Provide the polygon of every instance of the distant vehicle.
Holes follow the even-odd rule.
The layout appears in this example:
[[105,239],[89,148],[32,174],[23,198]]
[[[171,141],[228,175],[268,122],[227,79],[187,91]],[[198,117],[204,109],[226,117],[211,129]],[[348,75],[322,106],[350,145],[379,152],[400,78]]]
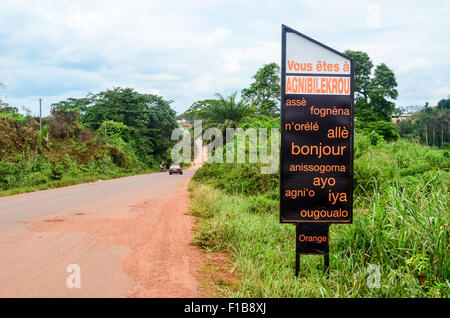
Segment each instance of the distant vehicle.
[[183,170],[179,164],[172,164],[169,169],[169,173],[170,175],[174,173],[176,173],[183,174]]

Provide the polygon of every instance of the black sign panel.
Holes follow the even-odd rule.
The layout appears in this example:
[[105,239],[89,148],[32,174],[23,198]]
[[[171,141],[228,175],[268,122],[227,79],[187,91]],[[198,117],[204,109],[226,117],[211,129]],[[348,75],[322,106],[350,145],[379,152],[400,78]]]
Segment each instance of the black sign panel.
[[282,30],[282,75],[281,124],[280,223],[301,223],[305,222],[328,223],[352,223],[353,134],[353,99],[354,73],[352,59],[302,34],[283,25]]
[[296,252],[299,254],[329,254],[329,225],[324,223],[315,224],[311,223],[298,223],[296,226]]

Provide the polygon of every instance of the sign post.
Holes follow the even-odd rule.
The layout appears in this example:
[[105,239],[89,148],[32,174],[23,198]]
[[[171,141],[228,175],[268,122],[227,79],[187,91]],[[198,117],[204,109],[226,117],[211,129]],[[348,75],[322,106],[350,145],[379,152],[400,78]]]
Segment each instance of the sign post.
[[284,25],[282,31],[281,96],[281,124],[280,223],[293,223],[297,225],[296,238],[296,275],[298,274],[300,254],[325,254],[325,268],[328,269],[329,237],[329,225],[335,223],[352,223],[352,215],[353,191],[352,187],[353,169],[353,117],[354,71],[353,61],[348,57]]

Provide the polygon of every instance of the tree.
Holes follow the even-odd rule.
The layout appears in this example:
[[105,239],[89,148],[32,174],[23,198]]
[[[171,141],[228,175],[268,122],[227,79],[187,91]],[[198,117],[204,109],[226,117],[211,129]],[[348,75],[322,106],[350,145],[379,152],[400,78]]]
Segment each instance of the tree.
[[92,94],[88,94],[88,96],[83,98],[69,98],[63,101],[58,102],[51,105],[52,107],[60,109],[63,109],[67,111],[71,111],[72,110],[77,111],[81,113],[85,112],[88,106],[92,105],[94,98],[92,97],[96,96]]
[[395,109],[395,104],[390,100],[394,100],[398,97],[397,84],[393,71],[388,68],[384,63],[379,64],[381,65],[376,66],[373,79],[370,88],[369,96],[371,104],[371,108],[376,112],[381,115],[383,119],[387,121],[391,121],[391,116]]
[[280,67],[275,62],[262,66],[253,77],[254,81],[249,88],[243,89],[241,93],[243,97],[249,99],[249,100],[256,111],[259,114],[275,117],[279,115],[279,107],[281,98],[280,77]]
[[148,136],[152,142],[153,148],[153,153],[162,154],[166,152],[170,147],[172,143],[170,138],[173,130],[178,127],[178,123],[176,120],[176,113],[170,106],[170,101],[167,101],[158,96],[152,95],[147,95],[147,106],[149,107],[148,114],[147,124],[149,128]]
[[176,120],[176,114],[174,110],[170,107],[170,101],[167,101],[162,98],[158,96],[152,95],[146,95],[146,102],[148,107],[148,120],[147,125],[160,136],[166,138],[170,138],[173,129],[177,128],[178,124]]
[[7,103],[0,100],[0,113],[15,114],[19,113],[18,112],[18,108],[10,105]]
[[151,157],[158,156],[166,153],[171,144],[170,137],[171,131],[177,127],[176,114],[170,107],[170,101],[166,101],[162,97],[149,94],[142,94],[137,92],[130,88],[122,88],[118,87],[93,95],[88,95],[86,100],[73,101],[63,107],[72,107],[77,105],[82,111],[80,121],[87,126],[96,130],[106,121],[112,121],[125,124],[130,130],[130,140],[125,140],[131,143],[140,159],[144,162],[150,163]]
[[376,66],[372,75],[373,64],[366,52],[346,50],[345,54],[352,58],[355,64],[355,114],[358,121],[369,122],[380,121],[390,121],[395,108],[395,104],[391,101],[398,97],[397,84],[394,73],[386,64],[382,63]]
[[60,106],[61,105],[52,104],[51,115],[50,119],[48,121],[48,130],[51,137],[61,139],[70,138],[76,135],[80,132],[80,129],[77,122],[79,116],[79,112],[74,110],[68,110]]
[[354,62],[355,74],[355,100],[358,101],[363,100],[368,103],[371,81],[371,72],[373,67],[373,63],[367,53],[359,51],[354,51],[348,50],[344,53],[352,58]]
[[215,94],[216,99],[209,99],[196,102],[184,113],[186,117],[192,116],[196,119],[202,120],[205,122],[204,127],[205,128],[214,126],[223,129],[230,127],[235,128],[250,112],[250,108],[247,102],[243,99],[237,101],[237,92],[235,92],[228,97],[225,97],[220,94]]
[[412,119],[401,121],[396,124],[399,127],[400,135],[405,138],[416,139],[425,144],[430,146],[434,146],[442,148],[448,148],[450,113],[450,109],[445,107],[446,104],[449,99],[443,99],[438,102],[437,106],[430,106],[428,101],[422,109],[412,114]]
[[446,99],[441,99],[438,103],[437,105],[438,109],[443,110],[449,110],[450,108],[450,96]]
[[95,130],[99,128],[103,121],[108,120],[112,120],[116,122],[121,122],[130,127],[141,130],[146,130],[146,121],[148,118],[148,110],[149,108],[147,104],[148,99],[145,94],[140,94],[129,88],[118,88],[104,91],[92,96],[91,105],[87,106],[83,114],[80,119],[80,121]]

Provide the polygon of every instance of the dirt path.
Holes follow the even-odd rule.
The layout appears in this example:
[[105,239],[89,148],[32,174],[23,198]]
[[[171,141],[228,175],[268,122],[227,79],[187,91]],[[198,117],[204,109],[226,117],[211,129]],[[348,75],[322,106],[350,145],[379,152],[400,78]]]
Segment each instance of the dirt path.
[[[193,217],[188,215],[189,198],[187,187],[194,170],[187,170],[183,176],[163,174],[131,177],[108,181],[87,190],[90,198],[94,198],[86,204],[83,200],[84,188],[68,197],[73,201],[69,209],[65,208],[46,217],[9,226],[0,231],[0,297],[205,297],[198,279],[198,270],[204,263],[203,257],[197,247],[191,246]],[[71,263],[80,267],[80,288],[68,288],[66,282],[70,273],[65,270]],[[55,188],[55,200],[66,192]],[[26,196],[28,210],[33,211],[32,200]],[[25,195],[14,196],[19,204]],[[0,200],[0,209],[2,205],[12,203]],[[120,189],[120,194],[113,194],[116,188]],[[93,190],[98,192],[98,197],[92,195]],[[53,207],[50,194],[50,201],[46,204]],[[39,206],[45,204],[39,199]],[[71,187],[67,187],[65,191],[71,191]]]

